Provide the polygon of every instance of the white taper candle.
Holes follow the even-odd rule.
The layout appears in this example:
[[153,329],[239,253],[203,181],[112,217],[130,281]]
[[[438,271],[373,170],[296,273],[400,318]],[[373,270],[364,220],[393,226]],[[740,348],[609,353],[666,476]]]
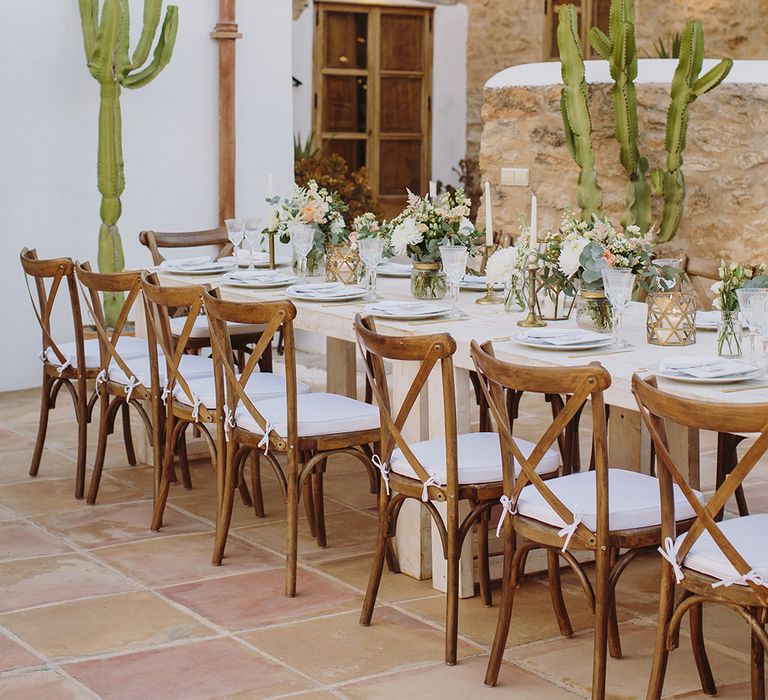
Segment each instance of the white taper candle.
[[490,182],[486,179],[485,186],[485,224],[486,246],[493,246],[493,233],[492,210],[491,191]]
[[532,194],[531,206],[530,236],[529,245],[532,250],[537,250],[538,248],[537,216],[537,198],[535,194]]

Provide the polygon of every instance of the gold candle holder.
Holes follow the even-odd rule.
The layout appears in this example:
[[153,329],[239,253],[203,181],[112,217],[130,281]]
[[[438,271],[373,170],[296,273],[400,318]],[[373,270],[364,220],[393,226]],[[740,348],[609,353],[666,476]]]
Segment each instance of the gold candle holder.
[[[504,299],[502,298],[493,291],[493,282],[488,281],[486,284],[486,292],[484,296],[478,298],[475,303],[483,305],[504,303]],[[481,272],[485,272],[486,265],[488,260],[495,250],[495,246],[491,245],[485,245],[485,254],[481,266]]]
[[647,342],[654,345],[665,346],[688,346],[696,343],[696,301],[694,295],[678,291],[669,292],[657,292],[649,294],[647,298]]
[[537,289],[538,257],[534,252],[528,258],[527,274],[528,274],[527,296],[528,314],[526,318],[517,322],[519,327],[534,328],[543,327],[548,324],[535,314],[538,307]]
[[268,236],[269,267],[270,271],[276,269],[275,244],[275,233],[269,233]]

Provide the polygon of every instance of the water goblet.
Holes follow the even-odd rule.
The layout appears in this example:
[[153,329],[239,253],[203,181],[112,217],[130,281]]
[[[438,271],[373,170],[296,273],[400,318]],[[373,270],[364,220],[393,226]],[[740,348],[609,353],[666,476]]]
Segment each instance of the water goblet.
[[228,237],[233,246],[233,255],[237,263],[238,251],[243,241],[245,234],[245,223],[243,219],[226,219],[225,223],[227,230]]
[[314,235],[315,231],[313,226],[296,222],[292,222],[288,226],[290,237],[298,262],[298,281],[302,283],[307,283],[307,257],[311,250],[314,243]]
[[384,248],[384,240],[379,237],[369,237],[357,240],[358,252],[365,266],[367,297],[376,298],[376,293],[377,267],[382,260]]
[[244,235],[250,254],[250,260],[249,269],[255,269],[255,263],[256,253],[259,248],[259,244],[262,238],[262,220],[258,217],[249,217],[244,220]]
[[460,283],[466,273],[466,269],[468,257],[468,250],[466,246],[443,245],[438,249],[440,250],[443,268],[449,283],[450,294],[452,302],[452,309],[450,317],[455,318],[461,317],[461,313],[458,306],[458,302]]
[[621,349],[631,347],[629,343],[623,339],[623,314],[631,298],[636,275],[631,270],[622,268],[610,268],[602,270],[603,283],[606,296],[611,305],[613,318],[613,328],[616,348]]
[[748,328],[750,354],[753,360],[757,360],[758,351],[756,345],[756,341],[759,330],[759,320],[758,316],[760,311],[761,301],[768,299],[768,289],[758,288],[741,288],[736,291],[742,323]]

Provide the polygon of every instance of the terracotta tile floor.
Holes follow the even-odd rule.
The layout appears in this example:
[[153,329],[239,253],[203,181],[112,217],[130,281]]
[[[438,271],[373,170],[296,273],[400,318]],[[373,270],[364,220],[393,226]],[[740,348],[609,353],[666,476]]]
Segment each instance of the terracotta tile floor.
[[[39,478],[26,476],[37,423],[37,391],[0,395],[0,606],[0,698],[75,698],[294,698],[308,700],[338,698],[472,698],[504,696],[547,700],[588,696],[592,637],[591,618],[575,578],[564,573],[565,596],[576,633],[570,640],[559,637],[544,582],[532,575],[517,594],[515,616],[498,691],[482,685],[488,648],[493,637],[497,608],[484,608],[476,597],[460,604],[460,663],[451,669],[442,663],[444,598],[427,583],[386,572],[373,626],[361,629],[357,620],[368,573],[375,518],[365,476],[349,462],[331,463],[325,491],[329,547],[318,549],[303,519],[300,526],[299,589],[294,600],[283,597],[284,509],[275,480],[264,474],[267,517],[258,519],[237,500],[227,555],[221,568],[211,566],[215,488],[211,467],[203,461],[193,464],[193,491],[174,485],[162,533],[149,532],[152,473],[147,466],[128,467],[119,433],[112,437],[99,503],[93,507],[73,499],[74,450],[71,411],[63,398],[53,416]],[[654,632],[658,557],[645,557],[629,570],[618,593],[625,659],[608,663],[608,684],[611,698],[644,698]],[[704,614],[710,654],[722,698],[748,698],[748,633],[734,612],[713,608]],[[685,642],[671,658],[666,689],[670,697],[702,698],[691,654]],[[754,507],[768,506],[768,478],[762,469],[753,480]],[[711,477],[712,447],[707,442],[703,470],[705,485]],[[519,425],[537,427],[536,414],[525,408]]]

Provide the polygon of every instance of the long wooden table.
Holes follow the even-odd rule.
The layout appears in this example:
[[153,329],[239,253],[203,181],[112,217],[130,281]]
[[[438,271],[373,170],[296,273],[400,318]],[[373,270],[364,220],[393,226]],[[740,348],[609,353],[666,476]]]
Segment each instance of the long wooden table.
[[[493,340],[496,354],[501,360],[533,366],[575,366],[590,362],[600,362],[612,374],[612,384],[605,394],[606,402],[612,406],[609,427],[609,461],[611,466],[646,471],[650,463],[650,443],[642,429],[631,389],[632,373],[646,369],[667,356],[715,355],[715,336],[713,332],[699,331],[696,345],[683,348],[665,348],[646,344],[645,304],[631,303],[625,317],[625,336],[634,347],[630,352],[614,353],[610,347],[602,351],[542,350],[517,344],[512,338],[522,330],[516,325],[522,313],[506,312],[502,305],[477,305],[478,292],[461,291],[460,307],[469,319],[428,324],[377,318],[377,328],[382,332],[403,335],[422,335],[442,331],[450,332],[458,344],[455,358],[459,432],[469,432],[471,411],[474,398],[469,376],[472,365],[469,350],[471,340]],[[365,303],[294,301],[298,311],[295,328],[325,336],[327,345],[327,391],[356,397],[356,349],[352,323],[355,314],[364,310]],[[445,591],[445,566],[438,538],[428,514],[416,503],[407,502],[400,514],[397,532],[397,547],[402,572],[420,579],[432,577],[435,588]],[[430,406],[442,407],[440,377],[434,373],[404,429],[405,438],[416,441],[443,435],[442,410],[431,411]],[[721,403],[732,402],[750,403],[768,401],[768,389],[762,388],[741,392],[726,392],[723,385],[686,384],[661,379],[661,387],[689,397]],[[688,463],[690,483],[699,487],[699,434],[670,424],[668,428],[673,454],[680,463]],[[405,396],[417,369],[399,362],[393,368],[391,390],[395,404]],[[380,297],[387,299],[411,299],[408,280],[379,277],[377,290]],[[281,290],[257,291],[222,285],[224,298],[255,300],[286,299]],[[468,597],[474,593],[472,544],[467,537],[461,568],[461,596]],[[158,270],[162,279],[171,284],[180,282],[220,284],[222,278],[178,275]],[[550,324],[560,328],[575,327],[575,319]],[[745,385],[758,387],[762,382],[752,381]]]

